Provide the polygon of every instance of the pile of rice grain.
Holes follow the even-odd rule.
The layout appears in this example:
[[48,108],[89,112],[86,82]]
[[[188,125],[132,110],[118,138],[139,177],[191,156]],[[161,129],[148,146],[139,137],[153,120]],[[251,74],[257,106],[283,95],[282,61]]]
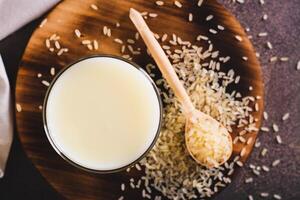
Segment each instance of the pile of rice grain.
[[[140,162],[145,168],[145,175],[141,179],[146,181],[145,188],[149,187],[149,184],[169,199],[192,199],[209,197],[218,192],[220,187],[224,187],[232,181],[227,177],[233,173],[235,163],[240,157],[236,157],[232,163],[225,163],[225,165],[217,168],[207,169],[197,164],[189,155],[186,149],[184,137],[185,123],[185,118],[182,112],[180,103],[176,99],[164,80],[159,80],[158,83],[162,84],[169,93],[163,93],[165,103],[167,104],[164,111],[164,124],[158,140],[152,151]],[[252,97],[235,98],[236,92],[229,94],[226,89],[228,85],[235,84],[235,77],[233,69],[226,73],[219,71],[220,65],[218,57],[213,56],[212,45],[205,51],[200,47],[190,45],[186,42],[187,45],[181,45],[181,49],[176,49],[173,53],[168,52],[170,58],[176,71],[183,82],[195,106],[200,110],[210,115],[219,121],[231,131],[233,125],[237,125],[250,131],[256,128],[255,123],[248,118],[253,118],[250,113],[252,110],[250,106]],[[219,66],[217,70],[215,66]]]

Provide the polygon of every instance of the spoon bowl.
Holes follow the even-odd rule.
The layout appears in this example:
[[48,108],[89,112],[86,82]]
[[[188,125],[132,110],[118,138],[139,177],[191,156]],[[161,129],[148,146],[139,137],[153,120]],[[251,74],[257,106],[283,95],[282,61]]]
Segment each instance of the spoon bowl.
[[191,117],[187,117],[185,128],[185,141],[187,149],[192,158],[199,164],[208,168],[218,167],[226,162],[230,157],[233,151],[232,138],[226,128],[216,120],[210,116],[197,110],[195,110]]

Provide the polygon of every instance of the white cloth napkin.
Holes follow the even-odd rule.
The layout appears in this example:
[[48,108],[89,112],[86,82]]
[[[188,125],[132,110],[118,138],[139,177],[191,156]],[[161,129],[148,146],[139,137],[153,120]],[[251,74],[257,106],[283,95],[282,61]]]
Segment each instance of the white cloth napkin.
[[[27,23],[40,16],[56,4],[60,0],[0,0],[0,40],[4,38],[18,29]],[[3,63],[2,59],[0,54],[0,178],[4,177],[4,171],[6,164],[12,141],[13,135],[13,125],[11,104],[10,97],[10,89],[9,84]]]
[[0,40],[7,36],[32,20],[40,16],[49,9],[56,4],[59,0],[0,0]]
[[12,114],[11,104],[10,97],[10,89],[8,80],[3,63],[2,59],[0,54],[0,178],[2,178],[4,174],[4,171],[6,163],[12,140],[13,133]]

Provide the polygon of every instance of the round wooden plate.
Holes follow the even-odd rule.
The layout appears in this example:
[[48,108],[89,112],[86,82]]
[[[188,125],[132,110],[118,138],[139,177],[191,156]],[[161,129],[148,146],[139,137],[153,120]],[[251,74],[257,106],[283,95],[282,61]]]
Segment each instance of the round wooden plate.
[[[17,129],[25,151],[34,164],[47,181],[65,198],[70,199],[116,199],[121,195],[120,182],[128,182],[129,177],[140,176],[138,172],[133,170],[129,173],[123,172],[110,175],[100,175],[88,173],[71,166],[56,153],[48,141],[43,129],[42,113],[39,107],[42,103],[47,89],[41,82],[42,80],[51,81],[50,68],[55,66],[56,72],[76,60],[87,55],[106,54],[121,55],[120,45],[114,42],[112,38],[133,38],[136,31],[128,16],[129,7],[133,7],[140,11],[145,11],[158,14],[158,18],[152,18],[147,20],[152,31],[160,35],[167,32],[169,36],[174,33],[185,40],[196,42],[195,37],[199,34],[208,35],[215,48],[221,51],[221,56],[231,56],[230,60],[223,68],[226,72],[231,66],[242,77],[237,90],[244,95],[259,96],[263,97],[263,84],[260,66],[252,46],[239,22],[221,5],[214,0],[207,1],[200,7],[196,6],[197,1],[181,0],[182,8],[175,7],[173,0],[165,1],[165,5],[160,7],[155,4],[155,0],[148,1],[140,0],[104,0],[100,1],[92,0],[65,0],[55,7],[47,17],[47,23],[41,28],[37,28],[30,40],[22,59],[18,74],[16,88],[16,101],[18,105],[18,110],[22,112],[16,112]],[[60,43],[62,47],[67,47],[69,51],[57,57],[57,51],[51,53],[45,46],[45,40],[53,34],[60,36]],[[244,146],[247,151],[242,161],[245,161],[252,149],[255,139],[249,145],[240,143],[234,146],[234,155],[238,154]],[[84,39],[97,40],[99,44],[99,50],[91,51],[80,42]],[[142,54],[134,57],[133,61],[142,66],[154,61],[146,54]],[[126,191],[126,199],[141,199],[141,193],[136,190]],[[263,107],[263,98],[257,102],[260,108],[259,112],[253,112],[253,116],[258,119],[257,126],[259,128]],[[215,35],[209,32],[210,27],[216,29],[218,24],[225,27],[225,31],[219,31]],[[112,34],[111,38],[102,35],[103,26],[110,27]],[[81,40],[74,35],[74,29],[79,29],[84,36]],[[193,13],[194,17],[193,22],[188,22],[188,13]],[[244,41],[238,42],[234,35],[240,35]],[[206,23],[206,17],[211,14],[215,16]],[[246,136],[256,138],[257,131]],[[98,10],[91,9],[91,4],[98,5]],[[144,47],[143,41],[139,40],[137,45]],[[196,44],[207,45],[207,41],[201,41]],[[115,27],[116,22],[120,23],[120,28]],[[248,61],[242,60],[243,56],[248,57]],[[36,77],[38,73],[42,74],[41,78]],[[254,90],[249,91],[250,84]]]

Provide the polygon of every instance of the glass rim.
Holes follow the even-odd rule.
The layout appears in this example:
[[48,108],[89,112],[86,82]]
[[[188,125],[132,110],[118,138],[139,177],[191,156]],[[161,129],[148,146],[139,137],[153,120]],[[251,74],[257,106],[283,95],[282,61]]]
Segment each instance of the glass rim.
[[[46,94],[44,98],[42,114],[43,120],[43,126],[47,137],[52,147],[56,152],[62,158],[70,164],[75,167],[81,169],[85,171],[90,172],[101,174],[105,174],[119,172],[125,170],[130,167],[137,163],[147,155],[151,151],[155,144],[160,134],[162,124],[163,116],[163,106],[161,98],[160,93],[155,83],[145,70],[137,64],[120,56],[118,56],[107,54],[99,54],[87,56],[80,58],[73,62],[69,64],[57,73],[51,82],[47,90]],[[67,155],[65,155],[55,142],[51,135],[50,131],[48,127],[46,111],[47,107],[48,99],[53,87],[62,74],[76,64],[80,62],[92,58],[111,58],[123,61],[134,67],[140,71],[146,78],[152,86],[155,92],[158,101],[160,114],[159,119],[159,123],[156,131],[155,136],[151,143],[143,154],[141,155],[135,160],[131,162],[124,166],[118,168],[105,170],[99,170],[90,168],[83,166],[69,158]]]

